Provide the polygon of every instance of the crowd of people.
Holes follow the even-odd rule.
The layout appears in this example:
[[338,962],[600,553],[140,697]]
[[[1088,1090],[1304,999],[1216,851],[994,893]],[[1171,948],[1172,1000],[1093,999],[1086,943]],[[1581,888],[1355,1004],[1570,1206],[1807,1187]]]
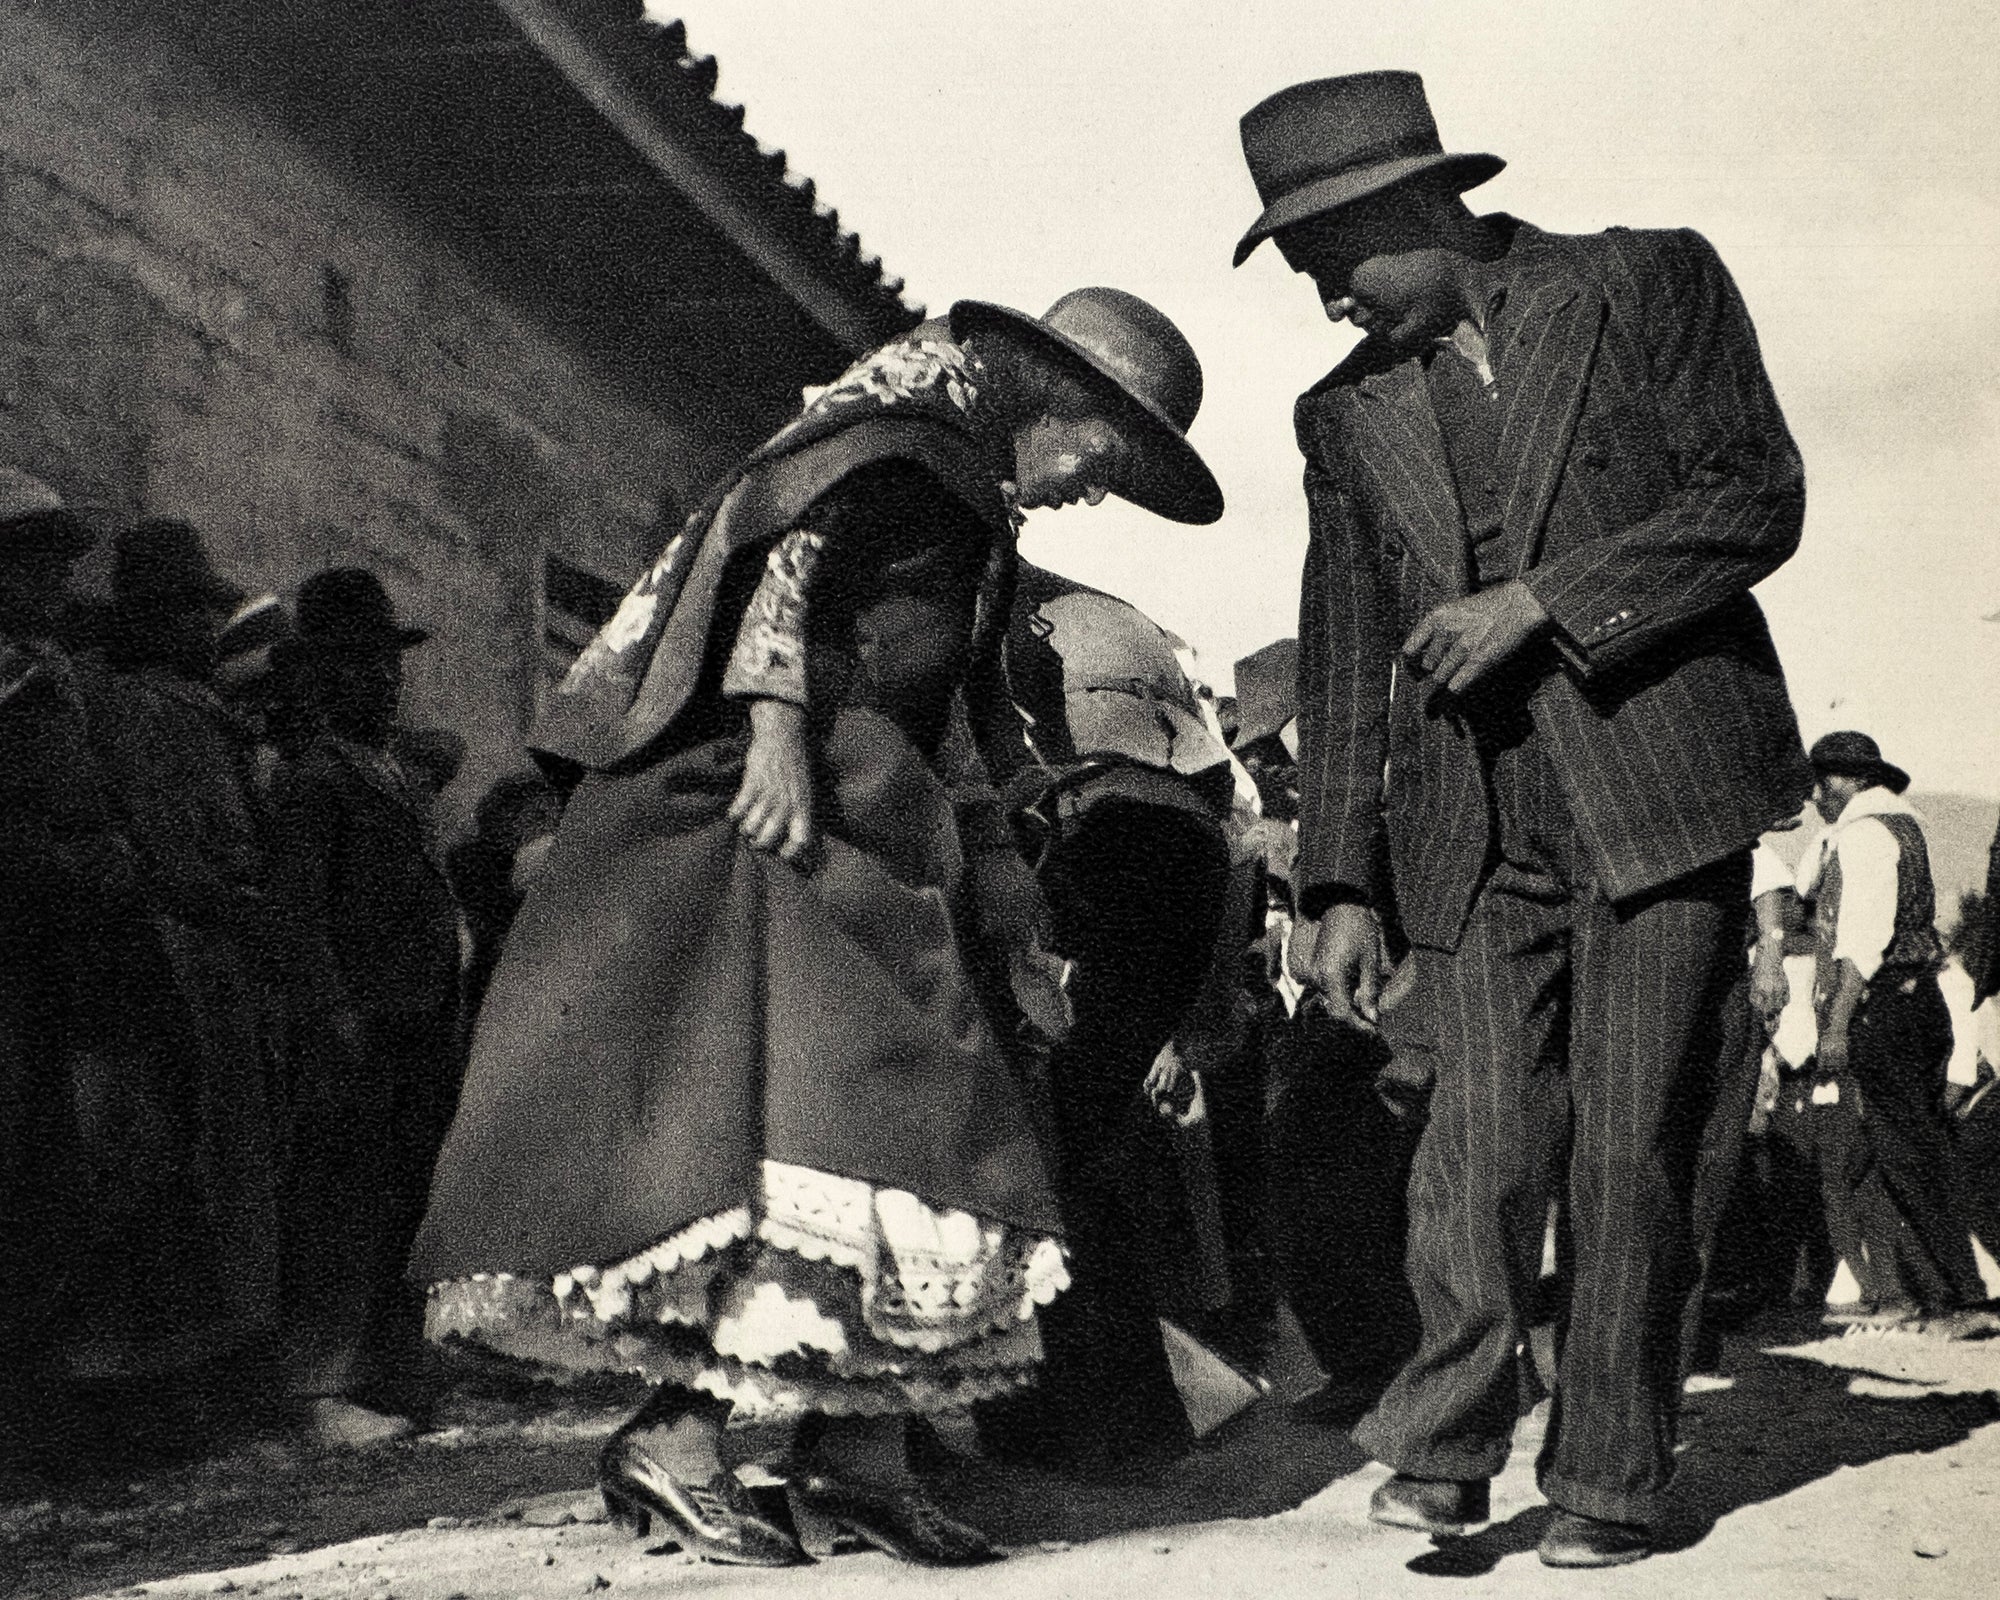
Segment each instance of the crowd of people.
[[[863,359],[739,465],[664,547],[550,698],[521,765],[479,801],[472,838],[443,850],[436,806],[464,751],[449,731],[400,726],[401,658],[425,641],[359,568],[309,576],[291,604],[239,592],[183,522],[118,526],[109,606],[67,594],[93,519],[16,473],[0,506],[0,940],[7,1331],[31,1378],[6,1396],[9,1452],[46,1470],[91,1404],[257,1361],[328,1442],[392,1438],[423,1403],[419,1337],[556,1371],[639,1374],[649,1397],[603,1450],[599,1483],[615,1518],[718,1562],[798,1566],[845,1534],[904,1559],[951,1566],[997,1553],[926,1487],[943,1442],[920,1419],[969,1416],[988,1456],[1086,1475],[1171,1460],[1193,1446],[1163,1321],[1255,1378],[1289,1306],[1329,1381],[1300,1404],[1391,1467],[1370,1515],[1435,1534],[1475,1527],[1539,1375],[1525,1355],[1538,1317],[1562,1329],[1540,1482],[1555,1507],[1541,1559],[1586,1568],[1643,1558],[1671,1477],[1681,1381],[1732,1316],[1857,1280],[1847,1321],[1990,1333],[1965,1196],[1992,1182],[1993,1070],[1954,1048],[1923,826],[1872,739],[1840,732],[1805,750],[1752,587],[1798,546],[1804,478],[1734,285],[1698,234],[1550,235],[1462,203],[1499,160],[1444,151],[1414,75],[1373,73],[1294,86],[1244,118],[1244,149],[1264,207],[1237,260],[1268,239],[1366,339],[1297,409],[1312,525],[1299,632],[1237,662],[1234,699],[1212,696],[1183,644],[1129,605],[1017,557],[1021,515],[1118,495],[1174,521],[1216,522],[1223,494],[1187,436],[1201,403],[1200,362],[1167,316],[1120,290],[1078,289],[1038,317],[970,300]],[[778,1426],[787,1515],[743,1488],[740,1451]],[[1826,827],[1795,873],[1761,840],[1812,796]]]
[[[7,1255],[0,1323],[17,1375],[1,1408],[10,1462],[52,1470],[115,1461],[202,1430],[223,1397],[246,1390],[288,1395],[313,1436],[349,1444],[401,1433],[421,1394],[421,1297],[403,1271],[463,1067],[463,1023],[521,892],[512,875],[520,847],[555,825],[551,792],[532,767],[500,781],[479,805],[476,833],[447,854],[435,807],[465,753],[455,733],[398,725],[402,654],[426,635],[397,621],[378,579],[353,567],[307,577],[292,603],[248,595],[214,567],[197,528],[150,518],[109,527],[24,473],[0,479],[0,731],[8,755],[0,811],[0,1088]],[[102,537],[113,544],[108,604],[71,592],[72,565]]]

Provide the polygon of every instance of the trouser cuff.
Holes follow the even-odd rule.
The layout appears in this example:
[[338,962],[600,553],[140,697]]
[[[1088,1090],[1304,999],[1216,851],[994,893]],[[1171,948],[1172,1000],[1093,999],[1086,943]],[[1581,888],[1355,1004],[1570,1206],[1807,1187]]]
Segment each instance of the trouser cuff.
[[1488,1443],[1413,1441],[1371,1411],[1352,1431],[1353,1442],[1373,1459],[1405,1475],[1431,1480],[1484,1481],[1497,1476],[1507,1459],[1512,1441],[1504,1439]]
[[1545,1498],[1559,1509],[1605,1521],[1619,1522],[1651,1528],[1659,1516],[1662,1494],[1660,1490],[1621,1490],[1583,1483],[1552,1472],[1539,1474],[1539,1487]]

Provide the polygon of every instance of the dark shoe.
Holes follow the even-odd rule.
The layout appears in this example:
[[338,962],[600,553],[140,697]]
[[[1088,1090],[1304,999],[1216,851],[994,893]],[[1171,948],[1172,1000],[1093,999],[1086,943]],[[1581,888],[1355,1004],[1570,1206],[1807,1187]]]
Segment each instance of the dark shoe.
[[1489,1519],[1489,1485],[1487,1480],[1428,1480],[1397,1473],[1380,1485],[1371,1498],[1369,1517],[1384,1525],[1443,1535],[1460,1534]]
[[661,1534],[679,1544],[685,1551],[708,1561],[749,1566],[778,1567],[806,1564],[809,1558],[791,1535],[759,1515],[740,1482],[727,1468],[699,1485],[676,1478],[629,1438],[614,1438],[599,1458],[599,1486],[612,1520],[638,1537],[645,1537],[656,1521]]
[[822,1520],[901,1561],[930,1566],[964,1566],[995,1560],[1001,1554],[982,1533],[946,1515],[919,1492],[878,1488],[843,1479],[814,1468],[801,1466],[788,1479],[790,1491],[806,1520]]
[[1538,1552],[1542,1564],[1558,1568],[1603,1568],[1640,1561],[1653,1553],[1650,1533],[1644,1526],[1589,1517],[1559,1510],[1539,1543]]

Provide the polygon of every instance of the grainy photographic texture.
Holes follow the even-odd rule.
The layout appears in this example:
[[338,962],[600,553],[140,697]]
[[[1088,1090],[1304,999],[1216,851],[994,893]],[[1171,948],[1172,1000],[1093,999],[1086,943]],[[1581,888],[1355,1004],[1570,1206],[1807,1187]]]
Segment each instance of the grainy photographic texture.
[[0,1596],[533,1597],[815,1591],[982,1596],[1983,1596],[2000,1592],[2000,588],[1992,577],[2000,288],[1991,14],[1975,4],[1102,0],[0,0]]

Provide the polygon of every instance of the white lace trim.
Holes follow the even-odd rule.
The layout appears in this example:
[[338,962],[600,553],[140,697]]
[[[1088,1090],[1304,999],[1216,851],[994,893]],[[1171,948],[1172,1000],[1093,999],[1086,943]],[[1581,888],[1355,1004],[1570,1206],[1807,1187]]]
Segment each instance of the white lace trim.
[[738,1207],[699,1220],[634,1257],[603,1269],[590,1265],[580,1265],[556,1276],[550,1286],[558,1302],[566,1304],[573,1293],[581,1289],[596,1320],[609,1323],[632,1313],[631,1290],[699,1262],[750,1236],[753,1224],[749,1207]]
[[[742,1206],[704,1218],[635,1256],[606,1267],[579,1265],[555,1276],[550,1289],[566,1312],[608,1324],[633,1315],[633,1290],[682,1273],[751,1236],[801,1258],[847,1269],[859,1278],[865,1331],[887,1344],[931,1354],[1027,1320],[1070,1284],[1062,1247],[1052,1237],[1032,1236],[954,1208],[933,1208],[912,1193],[806,1167],[766,1160],[762,1165],[761,1218]],[[750,1360],[808,1347],[832,1349],[838,1320],[781,1294],[767,1296],[760,1290],[731,1315],[730,1342]],[[659,1321],[702,1325],[710,1277],[701,1274],[668,1295],[654,1288],[652,1313]]]

